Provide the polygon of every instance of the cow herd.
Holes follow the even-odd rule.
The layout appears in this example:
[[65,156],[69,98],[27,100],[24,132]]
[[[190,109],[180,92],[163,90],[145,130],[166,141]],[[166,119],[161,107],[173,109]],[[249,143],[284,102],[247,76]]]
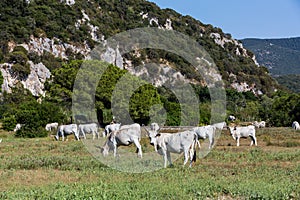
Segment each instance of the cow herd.
[[[138,157],[142,158],[143,156],[142,147],[140,143],[142,136],[142,128],[144,129],[151,145],[154,147],[154,151],[163,156],[164,162],[164,167],[167,167],[167,162],[172,166],[171,153],[175,153],[179,154],[183,153],[184,157],[184,166],[190,160],[189,166],[191,166],[193,161],[196,159],[196,147],[202,148],[199,141],[201,139],[208,139],[209,143],[208,148],[211,149],[214,144],[217,130],[222,130],[223,128],[227,128],[239,147],[239,138],[250,138],[251,140],[250,146],[254,145],[257,146],[257,141],[255,133],[255,128],[263,128],[267,125],[264,120],[259,122],[255,121],[251,125],[245,126],[227,126],[225,122],[217,123],[211,125],[195,127],[176,133],[166,133],[161,131],[161,129],[157,123],[150,124],[149,128],[145,126],[141,126],[137,123],[129,125],[122,125],[119,123],[112,123],[104,127],[104,131],[102,133],[102,137],[106,139],[101,149],[101,152],[104,157],[108,155],[112,151],[114,157],[119,156],[117,150],[119,146],[127,146],[133,143],[136,147]],[[45,128],[48,131],[56,131],[55,139],[64,141],[66,136],[73,134],[76,140],[80,140],[80,138],[86,139],[86,134],[92,134],[93,141],[97,137],[99,140],[99,128],[97,123],[59,125],[56,122],[47,124]],[[300,130],[300,124],[295,120],[292,124],[292,128],[296,130]],[[14,130],[15,131],[19,130],[22,126],[22,124],[17,124]],[[233,121],[236,118],[230,117]]]

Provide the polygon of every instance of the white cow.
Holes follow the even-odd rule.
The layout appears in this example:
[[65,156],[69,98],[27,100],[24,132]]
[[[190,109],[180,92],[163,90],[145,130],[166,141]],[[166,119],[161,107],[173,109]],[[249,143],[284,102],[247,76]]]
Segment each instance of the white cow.
[[19,130],[20,130],[23,125],[24,124],[18,124],[20,123],[16,124],[16,125],[13,131],[15,132]]
[[292,128],[296,130],[300,130],[300,126],[298,122],[296,121],[295,120],[292,124]]
[[58,123],[56,122],[52,123],[45,124],[47,125],[45,127],[46,131],[51,131],[58,128]]
[[253,125],[257,128],[265,128],[266,126],[266,122],[264,121],[259,121],[261,122],[255,121],[254,121]]
[[207,137],[209,141],[209,147],[207,148],[211,149],[214,144],[215,140],[215,134],[217,129],[222,130],[226,125],[226,123],[224,122],[219,122],[221,123],[211,124],[213,125],[202,126],[196,127],[191,130],[197,133],[199,139],[201,139],[205,140]]
[[217,128],[215,129],[221,130],[222,130],[222,129],[227,127],[226,122],[219,122],[221,123],[216,123],[211,125]]
[[201,139],[205,140],[207,137],[209,140],[209,149],[211,149],[214,143],[215,133],[216,127],[215,127],[211,125],[207,125],[207,126],[196,127],[191,130],[194,131],[197,135],[199,139]]
[[60,135],[62,137],[62,141],[64,141],[64,137],[66,136],[67,138],[67,135],[74,134],[74,135],[77,141],[78,139],[79,141],[78,129],[76,124],[71,124],[67,125],[61,125],[58,127],[57,134],[55,137],[56,140],[59,140]]
[[137,148],[138,156],[142,158],[142,149],[140,144],[141,136],[141,127],[139,124],[135,123],[136,124],[122,126],[119,130],[114,131],[110,133],[101,150],[103,156],[107,156],[109,152],[109,151],[113,151],[115,158],[117,155],[117,147],[120,146],[127,146],[133,143],[134,143]]
[[81,133],[83,136],[85,140],[86,138],[86,134],[92,133],[93,137],[93,141],[94,140],[96,135],[97,135],[98,140],[99,138],[98,126],[97,123],[91,123],[89,124],[82,124],[78,125],[78,135],[77,133],[78,137]]
[[229,127],[230,132],[233,139],[237,141],[237,146],[239,146],[239,142],[240,138],[244,138],[249,137],[251,138],[251,142],[250,147],[251,145],[252,147],[253,143],[257,146],[257,140],[255,134],[255,126],[251,125],[243,127]]
[[194,131],[197,135],[199,139],[204,139],[204,141],[207,137],[209,140],[209,148],[210,150],[213,146],[215,138],[215,133],[217,129],[222,130],[223,128],[226,124],[225,122],[220,122],[222,123],[218,123],[211,125],[204,126],[198,127],[193,128],[192,131]]
[[110,133],[114,131],[116,131],[120,129],[121,125],[120,123],[111,123],[113,124],[106,125],[102,134],[104,138],[105,137],[109,135],[109,133]]
[[176,154],[184,153],[184,161],[183,165],[185,165],[190,157],[190,167],[192,166],[192,162],[197,160],[196,159],[196,154],[195,145],[196,143],[200,146],[198,139],[198,137],[196,133],[192,131],[185,131],[173,134],[167,133],[156,133],[156,131],[148,131],[148,135],[150,139],[150,144],[154,146],[156,152],[163,156],[164,160],[164,166],[166,169],[167,165],[167,161],[169,161],[169,164],[172,165],[171,156],[170,152],[171,153],[178,153]]

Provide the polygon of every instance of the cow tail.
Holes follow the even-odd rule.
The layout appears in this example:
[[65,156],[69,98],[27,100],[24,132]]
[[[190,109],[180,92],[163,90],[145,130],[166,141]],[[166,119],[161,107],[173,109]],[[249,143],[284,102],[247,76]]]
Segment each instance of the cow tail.
[[198,136],[196,133],[194,137],[194,141],[193,144],[194,142],[193,149],[194,147],[194,152],[192,160],[192,162],[196,162],[197,155],[196,154],[196,147],[197,145],[195,144],[199,144],[198,137]]
[[194,154],[193,155],[192,162],[196,162],[196,157],[197,157],[196,153],[196,149],[194,149]]

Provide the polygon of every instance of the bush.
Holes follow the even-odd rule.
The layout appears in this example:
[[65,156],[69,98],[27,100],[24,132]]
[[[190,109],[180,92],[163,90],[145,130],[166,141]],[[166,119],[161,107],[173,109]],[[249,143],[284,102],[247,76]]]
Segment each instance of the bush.
[[13,65],[12,68],[13,71],[15,76],[19,76],[19,77],[21,80],[27,78],[30,73],[30,66],[28,64],[22,65],[17,63]]
[[4,117],[2,121],[2,126],[3,130],[9,131],[13,131],[17,123],[16,119],[14,115],[10,115],[12,116]]
[[26,52],[25,54],[24,51],[14,51],[8,55],[7,62],[15,64],[17,63],[21,65],[25,65],[27,63],[28,59]]
[[42,127],[38,127],[37,129],[31,129],[33,128],[29,126],[31,125],[24,125],[26,126],[22,126],[20,130],[19,130],[15,133],[15,137],[29,138],[44,137],[48,136],[48,132]]

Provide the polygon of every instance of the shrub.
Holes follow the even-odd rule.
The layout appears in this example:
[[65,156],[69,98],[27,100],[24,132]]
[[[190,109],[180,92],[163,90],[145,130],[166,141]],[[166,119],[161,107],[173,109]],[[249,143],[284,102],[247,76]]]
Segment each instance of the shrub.
[[28,59],[28,58],[25,52],[23,51],[14,51],[8,55],[7,62],[15,64],[16,63],[20,64],[21,65],[25,65],[27,63]]
[[17,123],[16,119],[14,115],[10,115],[12,116],[4,117],[2,121],[2,126],[3,130],[9,131],[13,131]]
[[23,80],[21,79],[26,79],[30,73],[30,66],[27,64],[23,65],[16,63],[18,64],[14,64],[12,67],[12,71],[13,71],[15,76],[19,76],[20,79]]
[[26,126],[22,126],[20,130],[19,130],[15,133],[15,137],[29,138],[44,137],[48,136],[48,132],[42,127],[38,127],[37,129],[33,129],[33,128],[29,126],[31,125],[24,125]]

